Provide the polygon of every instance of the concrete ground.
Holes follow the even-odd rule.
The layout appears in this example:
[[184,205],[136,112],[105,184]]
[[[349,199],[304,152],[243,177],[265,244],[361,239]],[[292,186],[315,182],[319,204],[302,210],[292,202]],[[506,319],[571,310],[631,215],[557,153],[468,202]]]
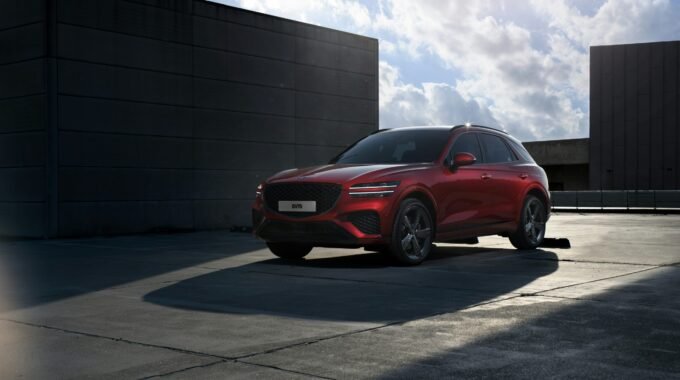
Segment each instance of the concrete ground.
[[680,215],[558,214],[550,221],[548,236],[570,238],[572,249],[547,249],[518,253],[501,237],[482,238],[478,246],[439,245],[431,259],[417,267],[393,267],[379,255],[358,250],[315,249],[304,262],[293,264],[274,258],[261,243],[246,234],[219,232],[45,241],[17,241],[0,243],[0,378],[254,378],[436,378],[440,377],[565,378],[680,378]]

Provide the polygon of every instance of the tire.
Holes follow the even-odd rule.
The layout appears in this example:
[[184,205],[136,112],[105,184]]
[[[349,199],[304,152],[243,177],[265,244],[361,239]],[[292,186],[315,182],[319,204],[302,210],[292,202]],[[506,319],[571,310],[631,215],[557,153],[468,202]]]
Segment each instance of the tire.
[[516,231],[510,234],[509,238],[512,245],[516,248],[522,250],[527,250],[534,249],[541,245],[545,236],[547,213],[545,204],[538,197],[529,194],[524,201],[520,216],[520,221]]
[[280,243],[266,242],[268,247],[273,254],[281,258],[289,260],[297,260],[301,259],[307,255],[311,251],[313,247],[311,245],[296,243]]
[[429,210],[421,201],[412,198],[408,198],[401,203],[395,218],[392,231],[392,239],[390,245],[390,251],[394,259],[399,263],[403,265],[417,265],[427,258],[432,249],[435,228],[432,216]]

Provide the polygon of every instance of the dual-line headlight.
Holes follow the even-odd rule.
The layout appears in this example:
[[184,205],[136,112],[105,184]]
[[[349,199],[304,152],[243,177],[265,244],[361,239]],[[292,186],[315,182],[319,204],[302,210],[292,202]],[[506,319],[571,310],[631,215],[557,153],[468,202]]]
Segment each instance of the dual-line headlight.
[[400,182],[398,181],[392,181],[388,182],[364,183],[354,185],[349,188],[349,193],[350,197],[357,198],[376,198],[387,197],[394,193]]

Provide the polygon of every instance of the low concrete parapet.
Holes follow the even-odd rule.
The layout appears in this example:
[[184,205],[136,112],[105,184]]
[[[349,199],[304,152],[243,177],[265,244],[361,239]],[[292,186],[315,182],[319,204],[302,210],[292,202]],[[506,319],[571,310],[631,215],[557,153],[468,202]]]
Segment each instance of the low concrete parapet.
[[656,210],[660,211],[671,210],[680,210],[680,190],[640,190],[636,191],[626,190],[596,190],[594,191],[555,191],[551,192],[552,207],[554,211],[565,210],[578,210],[582,211],[595,210]]

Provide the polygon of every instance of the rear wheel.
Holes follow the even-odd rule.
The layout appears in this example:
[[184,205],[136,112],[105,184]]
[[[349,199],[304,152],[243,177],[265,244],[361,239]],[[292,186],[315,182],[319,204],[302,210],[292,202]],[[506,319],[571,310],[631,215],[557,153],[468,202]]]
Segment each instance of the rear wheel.
[[515,248],[519,249],[535,249],[542,243],[545,235],[546,227],[547,212],[544,203],[538,198],[532,195],[528,195],[525,200],[520,217],[520,222],[516,231],[509,236],[510,241]]
[[291,260],[298,260],[304,257],[311,251],[313,247],[307,244],[293,243],[280,243],[266,242],[268,247],[273,254],[281,258]]
[[406,265],[416,265],[422,262],[430,253],[434,236],[434,225],[431,214],[425,205],[420,200],[409,198],[402,202],[394,222],[390,250],[394,258],[400,263]]

